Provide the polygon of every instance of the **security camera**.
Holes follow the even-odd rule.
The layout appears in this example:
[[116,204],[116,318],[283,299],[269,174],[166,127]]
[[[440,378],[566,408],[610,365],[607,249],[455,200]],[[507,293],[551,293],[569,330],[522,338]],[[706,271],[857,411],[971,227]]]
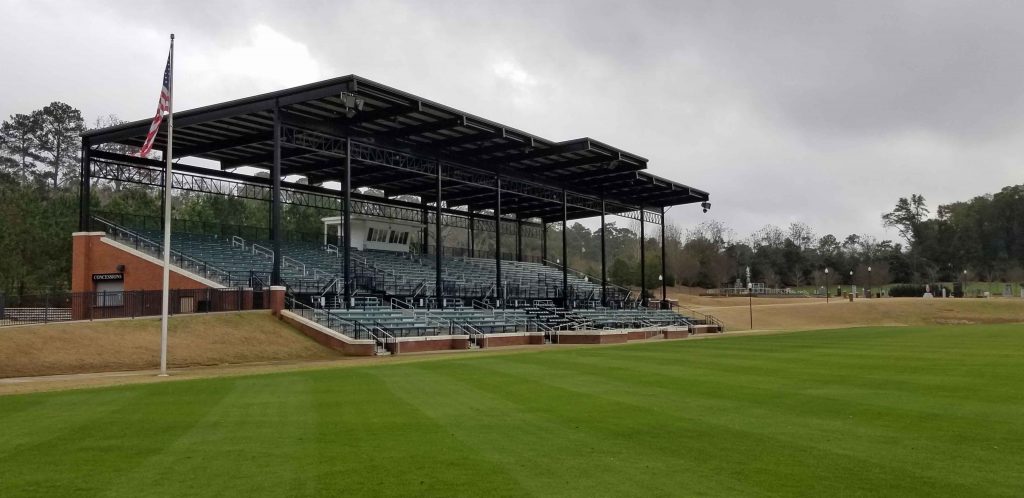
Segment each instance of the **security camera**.
[[707,213],[711,208],[711,203],[706,201],[701,203],[701,207],[702,207],[704,213]]

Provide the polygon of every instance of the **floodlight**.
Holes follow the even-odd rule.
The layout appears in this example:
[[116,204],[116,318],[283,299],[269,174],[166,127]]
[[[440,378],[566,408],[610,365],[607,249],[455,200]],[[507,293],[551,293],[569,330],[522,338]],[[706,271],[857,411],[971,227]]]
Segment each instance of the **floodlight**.
[[344,108],[346,117],[350,118],[354,116],[357,112],[362,111],[365,102],[363,98],[358,98],[355,94],[347,92],[342,92],[339,97]]

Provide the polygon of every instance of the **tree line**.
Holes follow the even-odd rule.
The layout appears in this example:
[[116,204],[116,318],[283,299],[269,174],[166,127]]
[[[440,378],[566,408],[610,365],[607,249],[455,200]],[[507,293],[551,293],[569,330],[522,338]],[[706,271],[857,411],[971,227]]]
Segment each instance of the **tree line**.
[[[665,283],[707,288],[733,285],[750,268],[752,280],[773,287],[820,286],[829,284],[885,284],[894,282],[917,283],[958,280],[966,269],[970,278],[1022,281],[1024,272],[1024,185],[1007,187],[1000,192],[938,207],[934,218],[921,194],[899,199],[892,211],[882,214],[882,225],[895,228],[903,241],[880,240],[868,235],[818,235],[808,224],[768,225],[742,238],[720,221],[707,221],[688,228],[670,224],[665,231],[666,272],[662,275],[660,226],[645,226],[645,288],[654,289]],[[0,124],[0,221],[0,293],[11,294],[70,288],[71,233],[78,229],[78,190],[81,149],[79,134],[88,129],[80,111],[59,101],[27,114],[14,114]],[[269,238],[270,213],[268,201],[191,192],[175,192],[174,219],[190,221],[189,228],[226,223],[256,229],[252,238]],[[127,224],[157,223],[162,214],[160,188],[94,179],[90,209],[118,217]],[[607,276],[613,284],[634,287],[641,285],[639,221],[618,219],[605,225]],[[601,230],[576,222],[565,228],[570,268],[600,277]],[[287,236],[313,239],[322,232],[321,217],[337,215],[337,211],[286,204],[283,209],[283,227]],[[561,264],[562,226],[551,224],[548,231],[547,259]],[[442,244],[451,247],[468,247],[465,230],[445,226]],[[494,249],[494,235],[477,231],[476,254],[484,256]],[[542,246],[538,239],[524,239],[524,253],[539,258]],[[95,119],[93,128],[121,124],[115,115]],[[515,248],[515,236],[505,235],[501,243],[506,253]],[[130,147],[105,145],[106,150],[134,154]]]

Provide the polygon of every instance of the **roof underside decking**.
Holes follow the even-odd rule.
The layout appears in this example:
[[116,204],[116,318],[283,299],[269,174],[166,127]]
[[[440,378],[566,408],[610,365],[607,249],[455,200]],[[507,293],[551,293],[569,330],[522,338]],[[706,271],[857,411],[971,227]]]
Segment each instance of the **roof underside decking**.
[[[282,128],[281,176],[302,175],[313,185],[342,180],[346,153],[343,139],[352,139],[352,187],[368,187],[383,190],[386,196],[413,195],[428,203],[436,200],[437,171],[425,165],[441,163],[443,198],[448,207],[465,206],[474,212],[495,207],[495,185],[479,179],[499,176],[512,187],[502,186],[502,213],[548,221],[561,220],[563,205],[553,192],[564,190],[585,199],[604,199],[609,213],[708,201],[709,193],[646,173],[647,159],[586,137],[557,143],[355,76],[347,76],[275,92],[175,113],[174,158],[195,157],[218,162],[223,171],[246,166],[270,170],[274,160],[275,108]],[[84,133],[91,146],[113,143],[140,147],[149,128],[149,119]],[[575,202],[566,206],[569,220],[595,216],[594,204]],[[362,100],[361,111],[345,105],[342,92]],[[153,148],[166,150],[166,133],[160,133]],[[211,169],[210,176],[216,176],[219,170]]]

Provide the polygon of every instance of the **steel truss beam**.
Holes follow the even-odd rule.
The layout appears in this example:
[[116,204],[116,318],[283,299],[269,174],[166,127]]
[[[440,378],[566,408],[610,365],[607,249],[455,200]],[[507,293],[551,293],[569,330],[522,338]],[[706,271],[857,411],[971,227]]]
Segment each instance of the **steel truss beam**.
[[[445,160],[425,159],[406,152],[400,152],[368,143],[359,138],[352,141],[352,159],[361,163],[419,173],[425,176],[434,176],[439,165],[443,179],[490,189],[496,188],[496,171],[464,165]],[[337,144],[344,143],[344,138],[337,135],[298,128],[285,124],[281,143],[319,152],[337,154]],[[562,188],[544,185],[502,173],[502,191],[546,201],[556,205],[563,201]],[[569,206],[599,213],[601,204],[599,197],[568,191],[565,200]],[[415,195],[427,193],[432,188],[425,186],[411,190],[393,191],[394,195]],[[609,202],[609,209],[624,212],[635,210],[635,207]]]
[[[177,164],[175,168],[173,188],[185,191],[270,202],[272,194],[268,179],[238,175],[236,179],[214,178],[203,173],[207,168]],[[165,169],[161,162],[99,151],[91,150],[91,178],[162,188]],[[282,203],[340,212],[340,192],[288,182],[282,182]],[[393,200],[404,205],[391,205],[370,200],[353,192],[352,213],[362,215],[421,223],[423,206]],[[463,228],[467,228],[469,213],[447,209],[447,213],[442,216],[442,225]],[[477,219],[476,228],[486,232],[494,232],[493,223],[487,225],[487,220]],[[524,223],[524,230],[539,229],[539,224]],[[505,233],[514,233],[514,226],[511,230],[503,226]],[[222,172],[215,173],[222,176]]]

